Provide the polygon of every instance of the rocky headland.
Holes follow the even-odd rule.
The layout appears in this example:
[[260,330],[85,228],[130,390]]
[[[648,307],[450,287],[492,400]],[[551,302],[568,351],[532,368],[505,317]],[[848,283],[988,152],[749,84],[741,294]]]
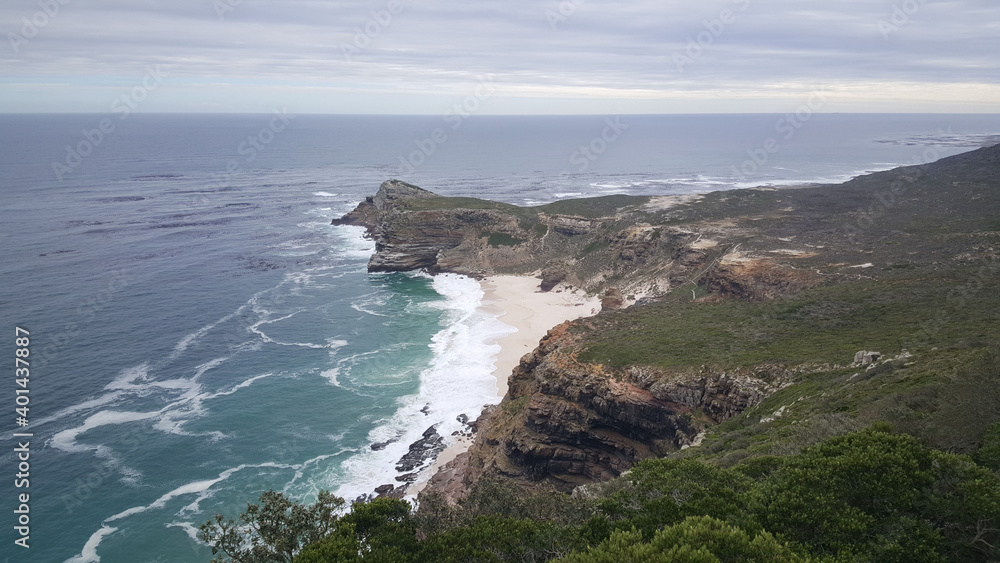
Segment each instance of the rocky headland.
[[783,454],[878,420],[888,421],[934,445],[945,444],[955,452],[971,448],[1000,413],[996,393],[952,385],[970,351],[1000,343],[1000,245],[1000,145],[931,163],[863,176],[840,185],[732,190],[691,196],[638,197],[618,196],[562,201],[529,209],[480,199],[445,197],[394,179],[333,224],[363,225],[377,245],[368,270],[452,272],[478,277],[500,274],[535,275],[542,292],[574,287],[603,299],[601,314],[555,326],[513,371],[502,404],[483,411],[472,446],[431,480],[430,488],[458,498],[481,475],[503,476],[527,486],[570,490],[620,475],[645,457],[711,455],[728,464],[752,456]]

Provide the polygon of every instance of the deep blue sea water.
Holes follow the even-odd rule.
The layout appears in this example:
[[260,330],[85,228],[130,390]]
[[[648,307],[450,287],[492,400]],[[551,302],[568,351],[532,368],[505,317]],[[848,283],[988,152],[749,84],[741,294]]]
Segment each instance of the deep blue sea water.
[[[447,195],[480,196],[524,205],[590,195],[693,193],[742,186],[842,181],[865,172],[925,161],[973,149],[986,135],[1000,133],[1000,116],[816,115],[789,136],[780,116],[469,117],[456,129],[440,117],[210,115],[0,115],[0,308],[10,369],[0,392],[3,447],[0,451],[2,552],[10,561],[207,562],[211,552],[194,539],[195,528],[219,511],[234,516],[270,487],[309,503],[322,488],[352,499],[396,477],[395,462],[432,423],[449,439],[460,413],[475,417],[482,405],[497,401],[490,371],[498,337],[512,330],[481,310],[479,284],[460,276],[368,275],[364,267],[374,245],[355,228],[328,225],[392,176]],[[29,427],[15,425],[15,326],[30,330]],[[30,488],[17,490],[13,432],[30,432]],[[30,492],[30,550],[15,546],[16,494]],[[376,452],[371,443],[394,441]]]

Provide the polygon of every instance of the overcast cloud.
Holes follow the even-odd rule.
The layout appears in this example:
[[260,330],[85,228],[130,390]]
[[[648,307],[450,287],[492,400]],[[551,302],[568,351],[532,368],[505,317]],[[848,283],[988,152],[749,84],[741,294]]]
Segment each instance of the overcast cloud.
[[297,113],[437,113],[473,94],[481,81],[490,80],[496,92],[481,104],[483,113],[651,113],[788,111],[815,90],[827,93],[830,111],[999,112],[1000,101],[1000,3],[995,0],[717,0],[713,1],[509,0],[378,0],[355,2],[328,0],[4,0],[0,8],[0,112],[107,111],[114,99],[140,85],[149,68],[165,74],[164,82],[144,98],[138,111],[207,111],[268,112],[279,106]]

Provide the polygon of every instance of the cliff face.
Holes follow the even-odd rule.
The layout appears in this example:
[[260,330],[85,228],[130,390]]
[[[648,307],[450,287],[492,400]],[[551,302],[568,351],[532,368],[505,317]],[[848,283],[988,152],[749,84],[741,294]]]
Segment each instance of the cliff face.
[[580,341],[573,333],[569,322],[552,329],[535,350],[523,358],[509,380],[510,389],[502,404],[488,411],[479,424],[479,434],[464,463],[468,465],[467,481],[485,473],[502,475],[526,483],[544,482],[566,492],[578,485],[618,476],[641,459],[662,456],[695,443],[704,429],[751,408],[790,381],[791,372],[777,366],[764,366],[751,370],[720,372],[705,369],[671,372],[652,366],[631,366],[623,371],[577,360]]
[[414,208],[421,203],[433,203],[444,198],[415,186],[396,180],[391,180],[382,184],[375,196],[367,198],[353,211],[341,218],[333,221],[333,225],[356,225],[365,227],[376,242],[376,251],[369,263],[369,271],[404,271],[424,269],[431,271],[441,271],[437,261],[443,254],[459,246],[475,231],[488,228],[504,222],[500,214],[490,210],[443,210]]
[[[343,218],[333,219],[333,225],[362,225],[376,242],[376,251],[369,263],[369,272],[423,270],[431,272],[452,272],[475,276],[503,273],[527,274],[541,272],[543,292],[565,282],[595,293],[610,290],[625,294],[658,293],[688,279],[695,269],[709,263],[707,254],[690,246],[700,236],[695,232],[646,223],[657,209],[645,207],[650,198],[616,196],[587,200],[562,202],[530,209],[477,199],[443,197],[398,180],[390,180]],[[618,278],[615,284],[608,283],[608,278]]]
[[[924,166],[908,167],[858,178],[845,184],[804,189],[746,189],[692,196],[592,198],[527,208],[468,198],[448,198],[393,180],[335,224],[364,225],[377,243],[370,271],[423,269],[477,275],[539,272],[543,291],[565,283],[604,296],[605,312],[553,329],[511,374],[509,392],[500,405],[484,412],[473,447],[432,480],[431,487],[457,495],[481,474],[498,474],[526,483],[546,483],[563,490],[621,474],[640,459],[666,455],[698,442],[702,433],[758,405],[814,373],[813,365],[830,365],[830,394],[862,376],[838,371],[859,348],[896,352],[978,327],[979,341],[988,342],[997,325],[986,286],[996,283],[1000,198],[1000,145]],[[810,440],[841,427],[855,400],[849,392],[835,413],[825,412],[827,399],[812,399],[821,431],[802,431]],[[982,298],[986,305],[949,308],[958,289],[964,304]]]

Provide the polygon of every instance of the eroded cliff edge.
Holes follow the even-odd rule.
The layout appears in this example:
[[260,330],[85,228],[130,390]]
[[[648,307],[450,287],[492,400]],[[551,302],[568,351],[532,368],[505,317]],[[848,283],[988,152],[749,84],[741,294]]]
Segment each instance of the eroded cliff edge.
[[[369,267],[373,272],[421,269],[478,275],[513,273],[538,275],[543,291],[569,284],[604,296],[605,312],[554,328],[513,372],[507,397],[481,419],[473,447],[433,480],[432,487],[458,495],[474,479],[487,473],[565,490],[618,475],[640,459],[676,454],[735,418],[762,436],[795,421],[781,433],[813,441],[887,415],[874,391],[861,402],[857,389],[875,388],[891,397],[892,384],[909,393],[912,364],[933,360],[938,346],[980,346],[997,340],[997,289],[1000,192],[1000,147],[991,147],[926,165],[867,175],[842,185],[787,189],[760,188],[677,197],[611,197],[563,201],[531,209],[471,198],[446,198],[399,181],[390,181],[336,224],[364,225],[378,245]],[[917,407],[892,406],[903,424],[924,425],[930,415]],[[860,370],[852,361],[856,350],[881,349],[885,360]],[[781,447],[768,438],[730,448],[751,456]],[[963,294],[960,304],[944,297],[957,287]],[[898,379],[871,380],[883,372],[902,374]],[[810,416],[798,419],[786,413],[805,412]]]

